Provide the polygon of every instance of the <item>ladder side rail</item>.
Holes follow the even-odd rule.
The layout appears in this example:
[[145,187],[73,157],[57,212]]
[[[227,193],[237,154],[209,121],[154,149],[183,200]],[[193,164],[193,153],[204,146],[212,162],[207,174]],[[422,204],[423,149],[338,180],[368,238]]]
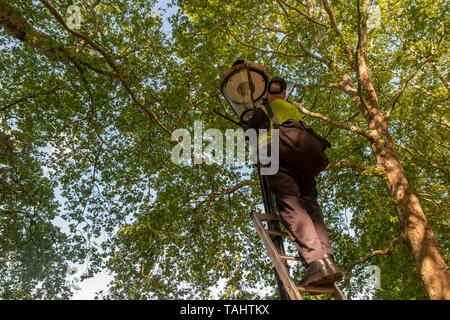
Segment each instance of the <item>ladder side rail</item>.
[[[261,165],[257,164],[257,168],[258,172],[263,200],[265,212],[268,214],[275,214],[276,207],[266,179],[264,175],[261,174],[260,166]],[[280,300],[288,300],[289,297],[283,284],[278,274],[277,270],[275,270],[275,274]],[[277,236],[271,238],[276,249],[279,253],[284,255],[285,253],[283,242],[282,238]],[[268,230],[280,231],[280,227],[277,221],[268,221]],[[289,267],[286,262],[285,266],[289,271]]]
[[[259,165],[258,170],[263,198],[265,210],[266,214],[272,214],[277,215],[277,209],[275,203],[274,198],[267,183],[265,176],[261,175]],[[285,252],[282,238],[279,236],[273,236],[271,238],[279,254],[285,254]],[[278,221],[267,221],[268,230],[273,231],[280,232],[281,230],[280,226]],[[286,263],[286,266],[289,270],[289,267]]]
[[290,277],[288,272],[285,266],[285,262],[281,259],[272,241],[267,233],[266,233],[264,228],[256,213],[252,211],[251,217],[258,233],[265,246],[274,265],[277,273],[281,280],[288,295],[291,300],[302,300],[302,297],[297,289],[296,285]]
[[347,299],[340,288],[339,287],[335,282],[334,284],[334,291],[332,293],[333,298],[337,300],[347,300]]

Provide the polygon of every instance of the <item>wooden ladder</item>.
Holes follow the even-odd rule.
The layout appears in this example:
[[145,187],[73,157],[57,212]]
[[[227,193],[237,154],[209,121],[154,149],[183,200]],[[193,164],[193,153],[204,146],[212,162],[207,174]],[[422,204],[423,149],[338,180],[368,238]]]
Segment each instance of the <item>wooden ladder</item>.
[[[284,254],[283,245],[280,251],[279,244],[275,245],[274,241],[280,241],[280,237],[288,236],[288,234],[280,231],[279,224],[281,220],[277,214],[260,214],[253,211],[250,215],[256,230],[264,245],[274,265],[277,276],[277,280],[282,283],[285,293],[290,300],[303,300],[301,293],[306,292],[315,295],[330,293],[335,300],[346,300],[346,298],[340,289],[335,283],[333,287],[326,288],[324,287],[298,287],[290,276],[286,260],[296,261],[300,261],[300,257],[289,256]],[[268,230],[264,227],[262,221],[266,221],[271,224]],[[274,223],[278,224],[278,228],[273,228]]]

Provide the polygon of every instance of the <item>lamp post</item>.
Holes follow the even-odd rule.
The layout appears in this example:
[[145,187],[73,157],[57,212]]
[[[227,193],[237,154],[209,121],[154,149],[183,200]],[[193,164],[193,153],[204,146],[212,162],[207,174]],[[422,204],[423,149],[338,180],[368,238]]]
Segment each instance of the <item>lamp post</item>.
[[[222,93],[236,114],[240,121],[239,125],[247,123],[256,108],[256,102],[263,98],[266,94],[268,83],[268,74],[265,67],[245,60],[237,60],[230,69],[227,69],[222,76],[220,86]],[[267,213],[275,213],[277,209],[274,201],[274,197],[270,190],[265,177],[261,174],[259,163],[257,163],[258,172],[265,211]],[[288,295],[277,272],[275,271],[279,295],[281,300],[288,300]],[[285,255],[282,237],[275,236],[272,240],[279,253]],[[268,230],[281,231],[278,222],[268,221]],[[230,121],[236,123],[235,121],[215,111],[218,114]],[[285,267],[289,268],[286,262]]]

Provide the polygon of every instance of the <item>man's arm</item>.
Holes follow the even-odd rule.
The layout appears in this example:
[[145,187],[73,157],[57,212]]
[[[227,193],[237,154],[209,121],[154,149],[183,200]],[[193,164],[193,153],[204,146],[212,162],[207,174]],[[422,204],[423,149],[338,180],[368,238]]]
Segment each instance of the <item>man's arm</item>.
[[256,129],[254,130],[264,129],[269,130],[270,128],[270,121],[267,116],[265,112],[261,108],[257,108],[254,112],[253,116],[252,117],[248,122],[244,129],[245,132],[249,129]]

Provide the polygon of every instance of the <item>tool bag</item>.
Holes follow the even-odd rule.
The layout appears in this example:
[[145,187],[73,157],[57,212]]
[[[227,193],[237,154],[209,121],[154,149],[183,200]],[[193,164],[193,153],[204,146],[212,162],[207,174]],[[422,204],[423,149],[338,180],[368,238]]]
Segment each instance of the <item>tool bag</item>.
[[290,119],[280,124],[278,118],[268,103],[265,104],[266,109],[273,122],[274,129],[279,129],[279,151],[280,163],[285,163],[290,167],[297,170],[301,174],[306,177],[315,177],[329,165],[329,161],[325,153],[325,149],[332,146],[328,140],[313,131],[313,129],[303,122]]

